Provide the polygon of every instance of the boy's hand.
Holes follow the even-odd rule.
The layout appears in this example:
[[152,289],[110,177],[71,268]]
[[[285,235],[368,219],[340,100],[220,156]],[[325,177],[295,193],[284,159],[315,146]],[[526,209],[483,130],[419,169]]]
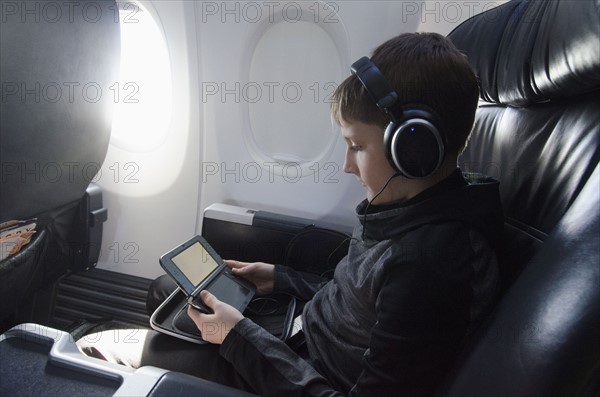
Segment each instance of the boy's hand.
[[253,283],[257,289],[257,295],[265,295],[273,293],[275,268],[274,265],[261,262],[249,263],[232,260],[225,260],[226,265],[231,269],[233,274],[244,278]]
[[208,314],[202,313],[191,306],[188,306],[187,314],[194,322],[200,331],[204,341],[215,344],[221,344],[231,330],[244,316],[238,310],[226,303],[222,302],[206,290],[200,292],[200,296],[204,303],[213,310],[214,314]]

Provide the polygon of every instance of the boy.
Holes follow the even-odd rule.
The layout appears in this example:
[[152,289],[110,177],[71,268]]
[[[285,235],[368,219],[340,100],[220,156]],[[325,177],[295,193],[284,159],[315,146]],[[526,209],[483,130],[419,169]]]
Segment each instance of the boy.
[[[457,159],[470,134],[478,98],[476,79],[466,59],[445,37],[435,34],[403,34],[384,43],[375,50],[367,68],[347,78],[335,92],[331,113],[340,126],[347,145],[344,171],[355,175],[366,189],[367,197],[356,209],[360,224],[355,230],[347,256],[337,265],[333,281],[313,284],[292,269],[261,263],[227,262],[235,273],[255,283],[260,295],[276,291],[287,292],[307,301],[303,313],[306,350],[295,351],[263,330],[236,310],[204,291],[200,295],[215,314],[203,314],[189,307],[188,314],[201,330],[218,325],[218,332],[205,332],[204,338],[220,348],[187,347],[198,359],[189,359],[190,369],[166,366],[157,355],[143,357],[140,364],[163,366],[254,391],[263,396],[387,396],[432,394],[452,364],[461,342],[493,304],[498,284],[497,266],[493,248],[500,234],[503,220],[496,182],[468,183],[457,167]],[[391,118],[403,113],[402,106],[414,105],[433,114],[442,147],[440,160],[416,178],[406,172],[418,158],[411,158],[405,168],[384,144],[384,131]],[[369,65],[377,66],[398,97],[387,109],[365,85],[370,80]],[[208,350],[219,358],[216,371],[205,364]]]

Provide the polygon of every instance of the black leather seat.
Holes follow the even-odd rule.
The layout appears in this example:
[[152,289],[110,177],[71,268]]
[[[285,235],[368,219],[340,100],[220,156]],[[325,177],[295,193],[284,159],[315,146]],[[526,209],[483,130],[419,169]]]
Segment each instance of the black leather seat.
[[98,257],[102,222],[106,217],[97,188],[89,186],[105,159],[111,130],[111,109],[114,103],[111,87],[118,79],[120,48],[119,20],[115,18],[116,2],[103,0],[47,4],[34,1],[3,2],[0,29],[0,72],[2,92],[0,126],[0,155],[1,167],[0,222],[37,217],[37,231],[32,242],[16,255],[0,262],[0,322],[4,319],[4,326],[11,326],[10,317],[24,300],[31,298],[33,292],[49,284],[66,272],[93,266]]
[[466,54],[480,77],[483,103],[478,111],[474,136],[461,160],[462,169],[487,173],[498,178],[506,217],[505,239],[501,262],[506,292],[488,322],[468,344],[443,393],[456,396],[575,395],[598,395],[600,391],[600,160],[600,5],[599,1],[571,0],[513,0],[463,23],[448,36]]

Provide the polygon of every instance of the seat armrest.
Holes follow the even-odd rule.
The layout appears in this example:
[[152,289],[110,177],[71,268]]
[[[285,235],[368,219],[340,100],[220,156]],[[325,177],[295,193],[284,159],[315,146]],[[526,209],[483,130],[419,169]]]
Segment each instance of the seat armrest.
[[181,395],[201,397],[256,397],[256,395],[247,392],[222,385],[199,378],[184,374],[175,372],[169,372],[164,374],[147,397],[172,396]]

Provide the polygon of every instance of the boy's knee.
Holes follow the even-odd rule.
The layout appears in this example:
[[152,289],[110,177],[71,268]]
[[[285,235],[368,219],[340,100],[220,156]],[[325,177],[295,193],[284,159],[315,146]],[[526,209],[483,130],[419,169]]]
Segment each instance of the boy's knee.
[[148,315],[151,316],[154,311],[164,302],[177,287],[176,283],[172,279],[172,278],[166,275],[163,275],[153,280],[148,290],[146,302],[146,307]]

